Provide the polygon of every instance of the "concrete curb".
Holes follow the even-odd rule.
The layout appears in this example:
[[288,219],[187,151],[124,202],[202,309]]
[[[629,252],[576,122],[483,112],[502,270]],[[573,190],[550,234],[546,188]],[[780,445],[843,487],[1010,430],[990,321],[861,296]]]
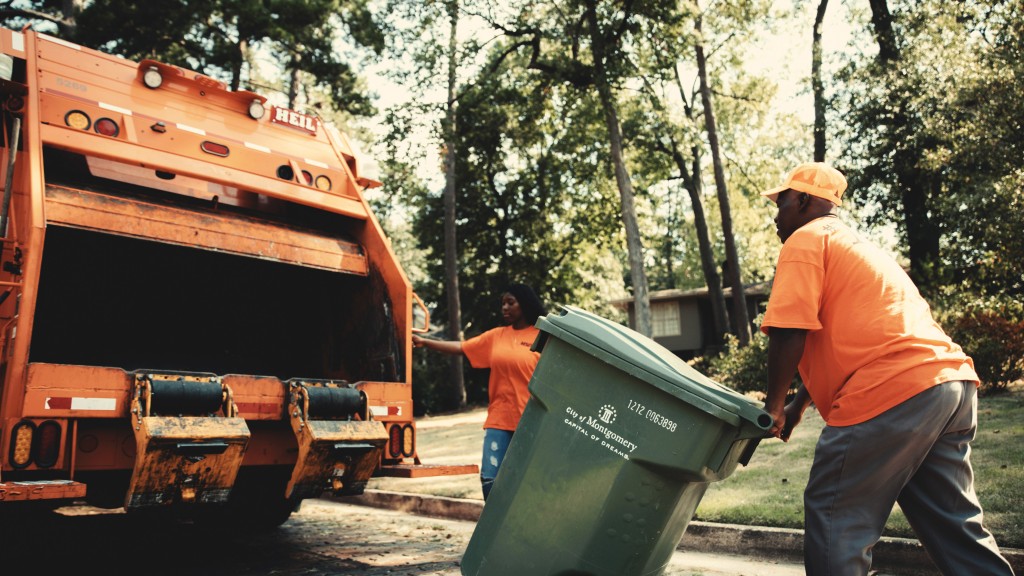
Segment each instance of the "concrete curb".
[[[799,562],[802,558],[803,530],[738,525],[691,521],[678,547],[680,551],[742,555],[761,560],[786,560]],[[423,516],[477,522],[484,506],[483,500],[464,499],[376,490],[366,490],[363,495],[329,498],[339,502],[394,510]],[[922,545],[914,539],[884,537],[873,549],[873,568],[905,575],[933,575],[938,573]],[[1024,550],[1002,548],[1002,552],[1017,574],[1024,576]]]

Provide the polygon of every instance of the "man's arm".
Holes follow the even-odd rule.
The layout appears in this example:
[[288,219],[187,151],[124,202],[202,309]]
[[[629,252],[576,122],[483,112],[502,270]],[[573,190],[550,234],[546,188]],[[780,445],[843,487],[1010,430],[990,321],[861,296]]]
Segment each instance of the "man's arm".
[[[769,327],[768,362],[768,380],[766,404],[766,410],[775,420],[770,432],[774,436],[786,441],[796,422],[786,427],[787,418],[785,402],[786,397],[804,350],[807,331],[802,329]],[[804,397],[797,396],[804,403],[802,409],[810,402],[805,391],[801,388]]]
[[784,441],[788,441],[794,429],[802,419],[804,413],[811,402],[810,396],[805,387],[801,385],[797,390],[793,399],[786,405],[784,410],[785,416],[785,422],[780,434],[779,438]]

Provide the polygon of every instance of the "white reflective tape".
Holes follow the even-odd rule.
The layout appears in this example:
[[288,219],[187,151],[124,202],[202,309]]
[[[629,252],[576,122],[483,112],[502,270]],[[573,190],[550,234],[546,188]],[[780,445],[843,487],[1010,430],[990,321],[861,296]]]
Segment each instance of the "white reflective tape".
[[107,110],[117,112],[123,114],[127,116],[132,116],[133,114],[131,110],[108,104],[102,102],[98,102],[99,107]]
[[55,37],[49,36],[45,34],[39,34],[40,37],[47,40],[60,45],[76,50],[81,50],[81,46],[72,43]]
[[270,148],[261,145],[255,144],[249,142],[245,142],[244,145],[248,148],[270,154],[271,152]]
[[206,134],[205,130],[178,123],[177,126],[181,130],[194,133],[200,135],[205,136]]
[[89,410],[112,411],[116,410],[116,398],[65,397],[46,397],[44,404],[45,410]]
[[314,160],[306,158],[304,158],[304,161],[309,164],[323,169],[327,169],[330,167],[325,163]]
[[17,32],[12,32],[12,49],[20,52],[24,52],[24,34]]
[[370,406],[369,410],[372,415],[376,417],[392,415],[393,416],[402,416],[402,410],[400,406],[396,407],[390,407],[395,412],[389,413],[389,406]]
[[73,397],[71,401],[71,410],[93,410],[112,411],[116,409],[116,398],[85,398]]

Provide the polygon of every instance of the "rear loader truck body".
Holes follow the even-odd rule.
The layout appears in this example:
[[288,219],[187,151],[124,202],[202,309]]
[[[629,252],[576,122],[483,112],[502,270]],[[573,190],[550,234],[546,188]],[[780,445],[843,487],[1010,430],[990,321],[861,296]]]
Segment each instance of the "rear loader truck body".
[[476,467],[421,466],[415,447],[410,357],[414,306],[421,306],[362,192],[379,184],[361,173],[361,163],[345,136],[315,117],[268,105],[266,98],[185,69],[153,61],[131,62],[37,33],[0,29],[0,58],[11,73],[0,81],[3,119],[0,148],[5,184],[0,226],[0,509],[51,508],[76,500],[132,512],[160,509],[235,517],[272,526],[284,521],[302,499],[326,494],[359,494],[373,474],[410,476],[475,472]]

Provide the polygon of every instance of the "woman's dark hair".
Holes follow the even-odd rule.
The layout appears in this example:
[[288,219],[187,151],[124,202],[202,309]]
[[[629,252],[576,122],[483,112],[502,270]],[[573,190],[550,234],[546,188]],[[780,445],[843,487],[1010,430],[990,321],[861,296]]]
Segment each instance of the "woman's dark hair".
[[535,324],[539,317],[546,314],[546,309],[544,305],[531,287],[525,284],[514,283],[509,285],[505,292],[515,297],[525,318],[531,325]]

